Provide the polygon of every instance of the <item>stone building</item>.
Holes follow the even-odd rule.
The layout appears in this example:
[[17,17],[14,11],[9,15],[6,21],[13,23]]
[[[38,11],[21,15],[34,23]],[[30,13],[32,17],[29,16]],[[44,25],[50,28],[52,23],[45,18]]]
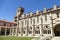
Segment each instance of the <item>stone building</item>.
[[16,30],[16,25],[18,25],[14,22],[10,22],[5,20],[0,20],[0,35],[13,35],[15,31],[13,30]]
[[18,36],[37,36],[35,37],[42,36],[53,36],[51,37],[56,36],[60,36],[60,6],[58,6],[54,5],[53,8],[47,9],[45,7],[43,11],[37,11],[34,13],[31,12],[27,14],[28,13],[24,13],[24,8],[23,7],[19,7],[17,10],[16,15],[14,18],[14,20],[17,24],[18,30],[17,28],[17,32]]

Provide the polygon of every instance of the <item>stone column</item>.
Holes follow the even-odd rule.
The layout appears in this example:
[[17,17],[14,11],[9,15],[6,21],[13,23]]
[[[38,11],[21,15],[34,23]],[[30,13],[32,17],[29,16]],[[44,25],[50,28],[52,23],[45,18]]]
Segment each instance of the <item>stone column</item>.
[[27,26],[25,32],[25,33],[27,37],[28,33]]
[[14,36],[15,34],[15,26],[14,28]]
[[5,28],[5,37],[7,33],[7,28]]
[[40,35],[43,36],[43,26],[40,26]]
[[33,25],[32,27],[32,36],[33,34]]
[[13,36],[13,28],[11,28],[11,32]]
[[15,35],[17,35],[17,26],[15,30]]
[[54,34],[53,27],[51,27],[51,35],[53,38]]
[[32,26],[32,33],[34,37],[35,35],[35,26]]
[[40,26],[41,24],[40,29],[40,35],[43,36],[43,21],[42,17],[43,18],[41,13],[41,22]]
[[10,31],[9,35],[11,35],[11,29],[10,27]]
[[12,28],[10,28],[11,34],[12,36]]
[[12,33],[14,36],[14,26],[12,29]]

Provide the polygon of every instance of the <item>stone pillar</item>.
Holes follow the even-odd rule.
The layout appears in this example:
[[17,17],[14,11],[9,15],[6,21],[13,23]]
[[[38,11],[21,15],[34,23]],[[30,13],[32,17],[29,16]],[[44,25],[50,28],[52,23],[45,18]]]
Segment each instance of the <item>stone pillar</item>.
[[32,27],[32,36],[33,34],[33,25]]
[[26,37],[28,35],[27,30],[27,26],[25,31]]
[[14,36],[14,26],[12,29],[12,33]]
[[14,26],[13,28],[13,36],[14,34]]
[[15,30],[15,35],[17,35],[17,26]]
[[7,28],[5,28],[5,37],[7,33]]
[[13,28],[11,26],[11,30],[13,36]]
[[51,27],[51,35],[53,38],[54,34],[53,27]]
[[23,36],[23,27],[21,27],[21,36]]
[[43,26],[40,26],[40,35],[43,36]]
[[43,36],[43,21],[42,17],[43,18],[41,13],[41,22],[40,26],[41,24],[40,29],[40,35]]
[[10,27],[10,31],[9,35],[11,35],[11,29]]
[[14,36],[15,34],[15,26],[14,28]]
[[35,35],[35,26],[32,26],[32,33],[34,37]]

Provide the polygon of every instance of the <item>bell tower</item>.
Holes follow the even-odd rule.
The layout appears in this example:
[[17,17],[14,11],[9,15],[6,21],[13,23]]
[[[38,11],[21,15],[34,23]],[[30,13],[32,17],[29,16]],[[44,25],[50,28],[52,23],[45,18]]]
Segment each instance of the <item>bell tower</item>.
[[17,12],[16,16],[22,15],[24,11],[24,8],[23,7],[19,7],[17,10]]
[[24,8],[22,7],[18,7],[17,11],[16,12],[16,16],[14,17],[14,21],[17,22],[17,18],[21,16],[24,12]]

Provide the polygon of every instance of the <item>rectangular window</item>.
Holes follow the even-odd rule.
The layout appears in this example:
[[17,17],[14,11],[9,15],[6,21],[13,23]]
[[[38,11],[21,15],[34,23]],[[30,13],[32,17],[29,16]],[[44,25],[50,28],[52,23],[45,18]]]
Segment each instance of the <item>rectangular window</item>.
[[28,26],[29,24],[29,18],[28,20]]
[[45,15],[45,21],[47,21],[47,15]]
[[40,31],[35,31],[35,34],[40,34]]
[[31,25],[32,23],[32,17],[30,21],[31,21]]
[[22,28],[23,26],[23,20],[22,22]]
[[29,34],[32,34],[32,31],[29,31]]
[[27,25],[29,25],[29,21],[27,19]]
[[46,34],[47,34],[47,30],[43,30],[43,33]]
[[4,26],[6,26],[6,23],[4,23]]
[[35,19],[33,19],[33,24],[35,24]]
[[[14,26],[17,26],[17,24],[14,24]],[[10,25],[11,25],[11,24],[10,23]]]
[[48,34],[51,34],[51,30],[48,30]]
[[37,24],[39,21],[39,16],[37,16]]

